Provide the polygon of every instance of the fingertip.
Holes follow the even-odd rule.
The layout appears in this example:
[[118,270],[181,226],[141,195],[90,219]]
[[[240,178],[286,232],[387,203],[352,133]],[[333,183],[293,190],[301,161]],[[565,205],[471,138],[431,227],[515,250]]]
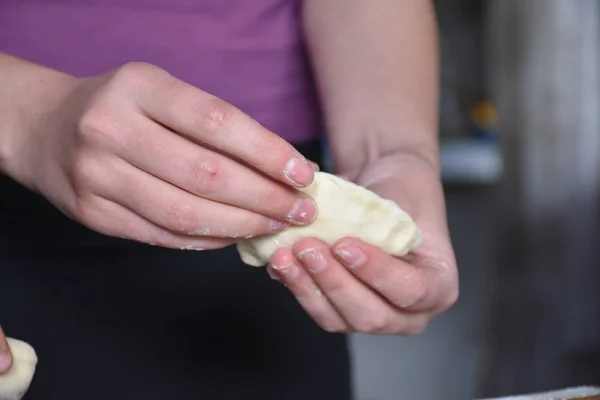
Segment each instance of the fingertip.
[[294,157],[288,160],[284,168],[283,174],[285,178],[288,182],[294,186],[300,187],[304,187],[310,185],[314,178],[314,171],[313,167],[308,160],[302,157]]
[[279,281],[281,280],[279,276],[277,274],[271,264],[267,265],[266,270],[267,273],[270,278],[271,279],[275,281]]
[[286,219],[296,225],[307,225],[315,221],[318,215],[318,208],[316,202],[311,197],[307,195],[303,195],[293,204],[292,208],[289,212]]
[[270,263],[268,267],[274,275],[278,277],[285,283],[290,281],[294,279],[298,276],[300,271],[297,266],[296,260],[291,250],[292,249],[279,249],[271,258]]
[[289,265],[291,265],[294,261],[294,257],[291,249],[287,248],[280,248],[273,254],[269,262],[271,266],[276,269]]
[[8,351],[4,353],[0,353],[0,374],[3,374],[7,372],[11,369],[13,361],[11,354]]

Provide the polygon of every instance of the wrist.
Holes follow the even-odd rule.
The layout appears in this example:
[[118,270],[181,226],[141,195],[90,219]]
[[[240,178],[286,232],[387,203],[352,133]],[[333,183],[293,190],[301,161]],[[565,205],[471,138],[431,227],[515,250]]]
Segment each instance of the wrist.
[[408,129],[388,128],[369,133],[357,134],[357,140],[335,140],[342,135],[333,136],[332,150],[336,158],[336,166],[339,173],[350,178],[354,177],[366,168],[371,168],[375,165],[387,168],[396,168],[396,164],[409,162],[439,175],[440,163],[439,146],[436,129]]
[[426,170],[428,170],[439,175],[441,166],[440,163],[439,146],[437,142],[428,145],[400,148],[389,154],[397,163],[408,162],[417,165]]
[[409,162],[414,163],[432,171],[438,173],[440,167],[439,146],[437,140],[432,140],[430,141],[424,141],[420,143],[401,144],[388,150],[383,158],[389,158],[397,162]]
[[74,77],[54,70],[12,57],[0,54],[0,84],[3,88],[0,92],[0,118],[3,122],[0,126],[0,174],[4,174],[18,180],[23,168],[22,164],[31,152],[30,147],[37,142],[36,135],[50,129],[51,124],[49,122],[77,81]]
[[[427,176],[431,178],[440,179],[439,163],[436,157],[421,149],[400,149],[373,160],[368,163],[359,170],[355,177],[356,181],[363,186],[368,187],[376,186],[385,181],[396,180],[400,175],[404,176],[406,172],[410,171],[410,174],[417,176]],[[404,172],[399,175],[399,171]]]

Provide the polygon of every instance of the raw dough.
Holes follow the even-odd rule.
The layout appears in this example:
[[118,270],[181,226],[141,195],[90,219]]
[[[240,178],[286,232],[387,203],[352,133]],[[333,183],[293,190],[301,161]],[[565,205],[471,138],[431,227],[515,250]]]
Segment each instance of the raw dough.
[[10,338],[7,338],[8,344],[13,356],[13,363],[12,367],[7,373],[0,375],[0,400],[18,400],[22,399],[29,387],[34,375],[38,359],[35,350],[28,344],[22,341]]
[[276,234],[241,240],[237,245],[237,249],[243,262],[249,265],[257,267],[266,265],[277,249],[291,246],[300,239],[306,237],[316,237],[331,245],[343,237],[356,237],[395,256],[404,256],[421,242],[421,232],[410,216],[394,202],[383,198],[365,188],[331,174],[317,171],[312,184],[302,190],[314,199],[318,208],[318,216],[314,222],[306,226],[294,226]]

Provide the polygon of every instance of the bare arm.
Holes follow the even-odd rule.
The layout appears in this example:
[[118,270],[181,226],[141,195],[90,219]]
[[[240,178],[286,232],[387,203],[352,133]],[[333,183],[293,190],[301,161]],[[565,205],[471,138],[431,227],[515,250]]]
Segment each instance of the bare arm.
[[32,122],[41,118],[42,114],[46,113],[52,104],[57,104],[73,86],[76,79],[67,75],[0,52],[0,174],[19,175],[16,170],[14,158],[18,148],[24,146],[25,132],[29,129]]
[[[330,331],[412,335],[421,332],[434,316],[450,307],[457,299],[459,289],[456,263],[447,230],[443,193],[439,175],[437,131],[438,61],[434,13],[430,0],[304,0],[304,26],[325,114],[326,124],[337,172],[397,203],[413,217],[422,232],[422,243],[405,258],[396,258],[355,238],[344,238],[332,246],[314,239],[307,239],[288,252],[282,251],[270,270],[295,294],[308,313],[326,329]],[[295,269],[283,269],[282,265],[293,265]]]
[[316,217],[316,207],[310,197],[294,189],[311,183],[314,169],[296,149],[234,106],[178,79],[156,66],[143,63],[129,63],[98,76],[80,79],[7,55],[0,55],[0,172],[42,195],[67,215],[90,228],[104,234],[180,249],[211,249],[227,246],[240,237],[253,236],[281,230],[292,224],[306,224]]
[[326,125],[336,166],[339,172],[350,173],[360,168],[370,161],[392,153],[406,150],[415,151],[437,166],[437,120],[438,74],[437,36],[434,12],[430,0],[304,0],[304,20],[305,32],[326,116]]

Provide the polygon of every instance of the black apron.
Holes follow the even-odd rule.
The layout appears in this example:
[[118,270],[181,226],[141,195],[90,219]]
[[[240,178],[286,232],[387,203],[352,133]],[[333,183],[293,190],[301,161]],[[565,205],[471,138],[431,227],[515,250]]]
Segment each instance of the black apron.
[[[242,264],[234,247],[204,252],[170,250],[100,235],[68,219],[44,200],[4,177],[0,177],[0,322],[7,335],[29,342],[38,352],[39,364],[26,400],[163,400],[221,399],[350,400],[350,377],[346,336],[323,332],[304,312],[286,288],[269,279],[263,268],[254,268]],[[320,160],[320,150],[318,142],[296,147],[312,160]]]

